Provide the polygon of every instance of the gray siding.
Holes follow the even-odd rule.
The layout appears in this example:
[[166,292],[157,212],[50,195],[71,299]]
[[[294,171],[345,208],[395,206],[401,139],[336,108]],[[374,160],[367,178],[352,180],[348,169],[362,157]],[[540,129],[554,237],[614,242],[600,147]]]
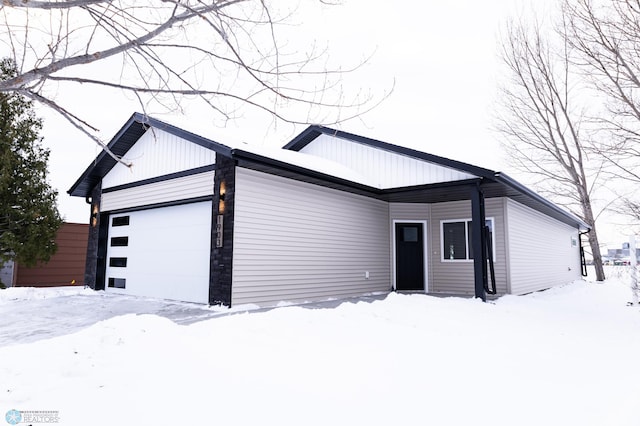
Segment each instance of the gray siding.
[[[462,220],[471,218],[471,201],[457,201],[431,204],[431,219],[429,227],[430,251],[432,255],[430,267],[430,292],[466,295],[474,295],[474,288],[473,261],[444,261],[442,257],[441,232],[441,220]],[[485,200],[485,208],[486,218],[494,218],[494,233],[495,259],[494,263],[497,289],[499,295],[507,293],[507,277],[506,242],[504,229],[504,198],[493,198]]]
[[578,230],[531,209],[512,200],[507,200],[507,206],[511,293],[516,294],[523,294],[570,282],[581,278],[580,266],[579,247],[572,247],[571,238],[578,239]]
[[[238,167],[236,170],[232,304],[256,303],[266,305],[284,301],[301,302],[356,295],[377,291],[390,290],[390,272],[389,207],[385,202]],[[369,279],[365,279],[365,271],[369,271]]]

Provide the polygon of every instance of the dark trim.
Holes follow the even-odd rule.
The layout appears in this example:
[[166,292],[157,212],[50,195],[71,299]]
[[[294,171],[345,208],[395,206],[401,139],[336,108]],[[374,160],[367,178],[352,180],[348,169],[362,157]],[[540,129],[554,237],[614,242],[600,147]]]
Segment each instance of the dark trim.
[[[99,177],[94,176],[94,172],[98,167],[98,165],[107,162],[112,162],[111,166],[107,169],[111,170],[115,162],[103,149],[88,168],[84,171],[80,177],[67,192],[73,196],[85,196],[89,195],[90,188],[92,188],[100,181],[103,174]],[[123,155],[126,151],[121,153],[117,151],[115,146],[117,142],[123,138],[127,132],[131,133],[138,129],[134,129],[134,125],[136,121],[136,113],[134,113],[112,139],[107,146],[115,155]],[[142,132],[135,138],[137,139],[145,132]],[[77,190],[82,187],[82,191]]]
[[282,148],[294,151],[299,151],[322,134],[326,134],[366,145],[387,151],[404,155],[465,172],[481,177],[490,178],[494,177],[494,171],[462,162],[396,145],[370,138],[350,133],[321,126],[313,125],[308,128]]
[[400,194],[405,192],[409,192],[431,190],[435,189],[456,187],[472,185],[482,181],[482,178],[471,178],[471,179],[451,181],[428,184],[419,185],[386,189],[381,190],[381,195],[383,196]]
[[285,177],[291,177],[289,176],[275,172],[285,170],[293,172],[301,176],[308,176],[327,183],[332,183],[340,185],[340,189],[346,190],[346,188],[361,191],[358,193],[365,193],[369,196],[374,196],[382,194],[382,190],[358,183],[337,177],[271,158],[262,156],[254,153],[238,149],[234,149],[231,154],[238,162],[238,166],[249,168],[261,171],[265,171],[265,165],[270,166],[270,170],[275,171],[270,174],[276,174]]
[[[134,113],[120,130],[116,134],[107,145],[110,151],[119,158],[123,157],[128,151],[150,127],[161,130],[226,156],[231,156],[231,148],[214,141],[195,134],[139,113]],[[118,162],[104,151],[101,151],[96,158],[87,168],[67,192],[71,195],[85,197],[89,195],[91,191]]]
[[101,211],[100,216],[98,244],[97,258],[96,265],[95,290],[105,290],[106,266],[106,260],[108,248],[108,238],[110,218],[109,213],[102,213]]
[[496,172],[495,175],[494,180],[505,185],[530,198],[536,202],[541,204],[546,208],[550,210],[547,214],[548,215],[562,221],[575,227],[582,231],[587,231],[591,229],[584,221],[554,204],[502,172]]
[[[136,112],[112,139],[108,146],[114,154],[122,156],[132,147],[150,126],[212,150],[227,158],[232,158],[238,161],[238,165],[263,172],[391,202],[425,202],[432,203],[468,199],[464,186],[476,179],[466,179],[461,181],[382,190],[277,160],[239,149],[234,149]],[[583,221],[540,196],[504,174],[480,167],[346,132],[319,126],[310,126],[288,143],[283,149],[298,151],[323,134],[343,138],[351,141],[468,173],[482,179],[485,198],[507,197],[524,204],[555,219],[582,230],[590,229]],[[117,162],[102,151],[93,163],[82,175],[68,192],[74,196],[88,196],[93,189]],[[182,176],[178,174],[170,174],[108,189],[103,192],[109,192],[147,184]]]
[[107,193],[146,185],[165,181],[183,177],[195,175],[215,170],[215,164],[213,164],[173,173],[159,176],[130,183],[103,189],[102,194]]
[[[204,196],[185,199],[145,205],[113,210],[106,212],[110,215],[113,215],[141,211],[182,205],[213,200],[213,196]],[[105,214],[102,211],[101,214]]]
[[[468,185],[483,181],[482,177],[463,180],[453,181],[386,189],[378,189],[308,169],[241,150],[233,150],[233,156],[238,159],[238,166],[278,176],[292,179],[377,199],[389,202],[424,202],[428,203],[454,201],[468,199]],[[407,197],[415,198],[417,201],[404,200]],[[438,192],[430,196],[433,191]]]
[[208,149],[215,151],[224,155],[229,156],[231,151],[230,147],[188,131],[140,113],[134,113],[135,120],[148,128],[151,127],[164,131],[178,137],[194,143]]
[[473,260],[475,297],[480,299],[486,301],[485,289],[488,283],[487,266],[487,255],[484,226],[486,220],[485,211],[485,199],[480,184],[471,187],[470,194],[471,201],[472,219],[471,225],[472,231],[472,245],[474,256]]
[[282,147],[286,150],[299,151],[310,143],[322,134],[327,132],[321,132],[322,126],[313,125],[308,127],[290,141],[290,142]]
[[[391,152],[404,155],[472,174],[484,179],[489,183],[494,181],[494,188],[485,187],[485,197],[489,198],[500,197],[508,197],[521,202],[518,198],[525,198],[524,204],[553,218],[581,230],[591,229],[586,223],[572,214],[557,206],[505,174],[465,163],[426,153],[338,130],[316,125],[311,125],[282,148],[294,151],[299,151],[321,135],[324,134],[341,138]],[[402,192],[419,191],[419,187],[411,188],[395,188],[383,191],[384,196],[378,198],[391,202],[400,202],[398,195]],[[437,186],[425,185],[422,190],[437,188]],[[378,194],[378,192],[369,189],[370,194]],[[459,181],[463,186],[468,180]],[[445,197],[442,201],[451,201]],[[363,195],[367,195],[359,191]]]

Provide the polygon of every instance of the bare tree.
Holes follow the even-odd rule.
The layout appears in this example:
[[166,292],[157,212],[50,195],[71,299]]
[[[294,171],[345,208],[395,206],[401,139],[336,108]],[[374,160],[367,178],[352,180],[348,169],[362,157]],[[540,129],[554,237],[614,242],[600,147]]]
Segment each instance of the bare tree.
[[[91,85],[119,89],[135,95],[143,109],[150,101],[171,111],[181,108],[183,100],[197,98],[224,119],[232,119],[243,104],[268,112],[275,119],[295,123],[320,122],[324,124],[338,123],[361,113],[376,103],[370,93],[345,94],[340,87],[341,75],[354,69],[328,68],[326,50],[312,46],[301,52],[278,37],[282,30],[295,35],[289,24],[290,12],[281,3],[264,0],[81,0],[55,1],[3,0],[0,4],[0,56],[9,56],[18,66],[18,75],[0,83],[0,92],[15,92],[55,110],[76,127],[105,148],[94,127],[81,113],[59,103],[51,93],[63,85]],[[96,64],[115,69],[116,74],[103,72]],[[354,64],[356,69],[365,59]]]
[[596,216],[593,211],[592,200],[593,192],[597,185],[602,165],[590,163],[588,155],[589,139],[587,132],[581,128],[584,123],[584,113],[575,90],[569,46],[560,37],[558,46],[553,46],[542,35],[541,24],[537,22],[531,25],[521,22],[508,24],[501,49],[501,55],[510,79],[503,84],[500,102],[502,109],[497,115],[497,127],[505,136],[505,144],[516,167],[537,177],[537,187],[585,221],[591,229],[588,238],[596,270],[596,280],[604,280],[604,273],[596,228]]
[[[604,2],[589,0],[573,0],[564,2],[563,11],[568,23],[564,35],[566,39],[579,54],[575,62],[605,102],[604,114],[599,115],[598,119],[602,134],[597,153],[608,160],[614,167],[609,172],[613,178],[620,178],[630,182],[637,187],[640,182],[640,0],[608,0]],[[637,207],[640,203],[633,195],[623,197],[623,209],[630,215],[640,220]],[[636,196],[637,190],[631,192]]]

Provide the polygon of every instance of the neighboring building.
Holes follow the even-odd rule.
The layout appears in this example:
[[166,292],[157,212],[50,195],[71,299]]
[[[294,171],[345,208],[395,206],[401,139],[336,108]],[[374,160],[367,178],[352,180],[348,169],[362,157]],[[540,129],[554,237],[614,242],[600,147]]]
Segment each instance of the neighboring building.
[[57,251],[48,262],[41,262],[33,267],[28,267],[12,262],[7,262],[2,270],[3,274],[0,278],[5,286],[44,287],[72,285],[84,285],[84,277],[89,227],[87,224],[63,223],[56,237]]
[[494,276],[497,294],[524,294],[581,278],[580,233],[589,230],[585,223],[501,173],[387,143],[323,127],[311,126],[282,149],[272,150],[244,145],[239,148],[223,145],[136,112],[108,144],[112,152],[136,162],[131,170],[102,152],[69,190],[70,195],[84,197],[92,204],[85,281],[92,288],[121,293],[204,303],[231,305],[250,303],[269,305],[282,301],[300,302],[394,290],[485,297]]
[[[603,257],[603,261],[605,264],[618,265],[629,265],[631,262],[630,258],[631,252],[629,247],[629,243],[623,243],[622,248],[618,249],[607,249],[607,256]],[[640,248],[636,248],[636,258],[640,263]]]

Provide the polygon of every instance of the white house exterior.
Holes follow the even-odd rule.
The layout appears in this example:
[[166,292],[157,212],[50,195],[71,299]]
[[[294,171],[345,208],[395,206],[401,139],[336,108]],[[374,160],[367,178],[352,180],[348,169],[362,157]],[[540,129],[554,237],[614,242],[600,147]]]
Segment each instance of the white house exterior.
[[135,162],[131,170],[102,152],[68,192],[72,195],[86,197],[92,212],[85,282],[99,290],[201,303],[232,305],[251,303],[270,306],[282,301],[301,302],[395,290],[484,297],[488,294],[523,294],[577,279],[581,276],[580,233],[589,230],[584,223],[503,174],[486,169],[324,127],[311,126],[279,151],[246,147],[235,149],[139,114],[134,114],[108,145],[113,152]]

